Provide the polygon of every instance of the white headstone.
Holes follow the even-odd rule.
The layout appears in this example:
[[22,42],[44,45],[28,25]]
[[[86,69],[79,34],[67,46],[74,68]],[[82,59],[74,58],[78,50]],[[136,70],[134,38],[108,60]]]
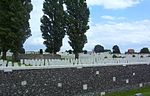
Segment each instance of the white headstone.
[[12,68],[4,68],[4,72],[12,72]]
[[99,71],[96,71],[97,76],[99,73]]
[[21,84],[23,86],[27,85],[27,81],[22,81]]
[[104,96],[105,94],[105,92],[101,92],[101,95],[99,96]]
[[87,84],[84,84],[83,86],[83,90],[87,90]]
[[143,83],[141,83],[140,82],[139,87],[143,87]]
[[20,63],[23,64],[24,62],[23,58],[22,60],[21,58]]
[[133,76],[135,76],[135,73],[133,73]]
[[3,62],[3,60],[0,60],[0,66],[2,66]]
[[48,66],[48,60],[46,58],[45,62],[45,66]]
[[58,87],[62,87],[62,83],[58,83]]
[[6,67],[7,62],[5,59],[3,62],[3,63]]
[[135,96],[143,96],[143,94],[141,93],[136,93]]
[[129,83],[129,79],[126,79],[126,83]]
[[82,69],[82,67],[81,66],[77,66],[77,69]]
[[19,66],[17,62],[15,62],[14,65],[16,67],[18,67]]
[[12,67],[12,62],[8,62],[8,67]]
[[126,66],[126,64],[123,64],[123,66]]
[[116,77],[113,77],[113,81],[115,82],[116,81]]

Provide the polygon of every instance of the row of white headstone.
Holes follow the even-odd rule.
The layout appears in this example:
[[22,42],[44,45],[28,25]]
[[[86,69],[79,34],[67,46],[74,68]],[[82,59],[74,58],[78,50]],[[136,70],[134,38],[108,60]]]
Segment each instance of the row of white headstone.
[[0,67],[10,67],[15,66],[19,66],[19,63],[18,62],[14,62],[14,63],[10,61],[2,60],[0,60]]
[[109,59],[105,58],[107,59],[96,58],[86,59],[87,58],[81,59],[60,59],[62,60],[58,59],[44,59],[46,60],[42,59],[30,60],[25,59],[24,61],[22,60],[21,59],[21,64],[23,64],[23,63],[28,65],[39,66],[46,65],[44,66],[53,65],[67,65],[65,66],[70,65],[85,64],[111,64],[109,65],[113,64],[117,64],[115,63],[120,64],[125,63],[129,64],[134,63],[149,63],[150,61],[150,57],[146,57],[144,58],[127,58],[129,59],[125,58],[115,58]]
[[104,59],[100,58],[93,58],[87,59],[89,58],[75,59],[31,59],[33,60],[25,59],[21,59],[20,63],[14,63],[6,61],[0,60],[0,66],[8,67],[11,66],[45,66],[58,65],[62,65],[66,66],[71,65],[79,65],[83,64],[82,65],[86,64],[86,65],[88,64],[103,65],[107,64],[105,65],[122,64],[141,64],[141,63],[145,64],[150,63],[150,57],[145,57],[143,58],[104,58],[106,59],[102,58]]
[[[130,58],[134,57],[137,58],[141,58],[142,55],[142,57],[146,57],[150,56],[150,54],[116,54],[102,53],[97,54],[91,53],[93,54],[79,54],[79,58],[81,59],[86,58],[90,59],[91,58],[102,58],[102,59],[106,57],[108,58],[112,58],[114,54],[115,55],[118,57]],[[74,54],[61,54],[61,57],[64,58],[74,58]]]

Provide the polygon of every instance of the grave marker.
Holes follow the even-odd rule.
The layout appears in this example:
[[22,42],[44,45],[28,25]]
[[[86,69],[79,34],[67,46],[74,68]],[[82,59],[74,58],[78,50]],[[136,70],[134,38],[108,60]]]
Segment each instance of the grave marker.
[[87,90],[87,84],[84,84],[83,86],[83,90]]

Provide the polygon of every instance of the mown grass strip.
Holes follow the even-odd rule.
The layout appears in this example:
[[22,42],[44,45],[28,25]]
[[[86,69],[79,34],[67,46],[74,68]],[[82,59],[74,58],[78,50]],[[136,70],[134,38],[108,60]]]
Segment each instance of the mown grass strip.
[[135,96],[136,93],[141,93],[145,96],[150,96],[150,86],[141,88],[138,89],[134,89],[126,91],[116,92],[108,93],[107,92],[105,96]]

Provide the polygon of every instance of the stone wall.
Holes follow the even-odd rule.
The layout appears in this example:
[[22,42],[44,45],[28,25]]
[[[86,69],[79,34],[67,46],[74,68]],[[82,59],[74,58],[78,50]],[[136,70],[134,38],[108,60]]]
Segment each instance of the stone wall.
[[61,56],[57,54],[19,54],[18,58],[19,56],[19,59],[61,59]]
[[150,65],[144,64],[142,65],[134,65],[120,66],[122,65],[116,66],[106,66],[78,68],[58,68],[46,69],[26,70],[13,70],[12,72],[8,72],[0,71],[0,96],[98,96],[97,94],[101,92],[107,92],[116,90],[127,89],[135,87],[141,87],[146,85],[149,84],[150,80]]

